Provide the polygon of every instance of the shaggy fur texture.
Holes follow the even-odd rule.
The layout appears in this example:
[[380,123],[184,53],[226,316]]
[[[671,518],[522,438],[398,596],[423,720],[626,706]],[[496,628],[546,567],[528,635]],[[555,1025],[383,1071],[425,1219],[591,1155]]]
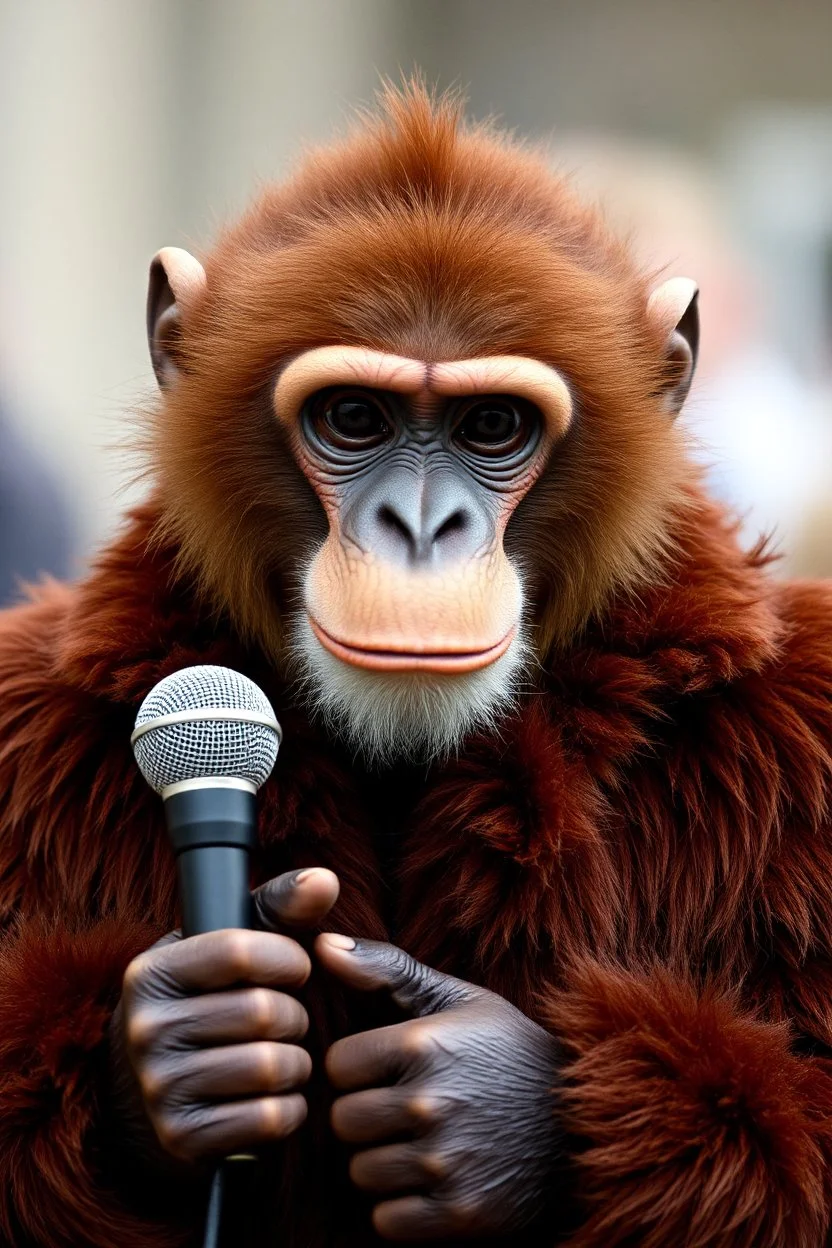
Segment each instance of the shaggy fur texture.
[[[0,1242],[19,1248],[145,1248],[198,1242],[203,1189],[134,1176],[107,1110],[106,1027],[128,959],[177,922],[173,866],[159,804],[136,773],[128,738],[138,704],[157,679],[191,662],[228,663],[257,680],[277,708],[286,734],[277,769],[261,794],[257,882],[296,865],[329,865],[343,882],[335,929],[400,943],[421,961],[497,990],[562,1040],[564,1085],[552,1101],[569,1134],[558,1195],[531,1241],[591,1248],[819,1248],[829,1241],[832,1183],[832,588],[772,582],[759,555],[741,553],[722,515],[692,487],[676,486],[674,438],[660,433],[651,396],[659,359],[626,259],[528,159],[478,134],[457,136],[449,114],[419,99],[396,106],[408,137],[374,122],[350,147],[316,158],[289,191],[275,193],[209,264],[216,303],[204,308],[196,337],[182,342],[194,372],[155,438],[160,490],[77,589],[48,584],[0,621]],[[425,349],[432,333],[450,334],[457,356],[488,343],[569,363],[585,416],[525,515],[529,565],[541,574],[540,670],[499,733],[470,739],[460,754],[405,784],[397,773],[367,773],[310,718],[282,672],[281,609],[292,596],[284,578],[298,515],[316,513],[258,404],[277,330],[288,352],[334,333],[356,340]],[[327,1127],[327,1089],[313,1082],[309,1124],[270,1157],[241,1210],[235,1244],[343,1248],[376,1242]],[[426,229],[436,242],[436,267],[417,308],[405,307],[391,267],[384,302],[365,299],[362,273],[348,274],[374,211],[373,263],[399,266]],[[336,1037],[382,1021],[375,1004],[314,978],[307,991],[314,1058]],[[229,267],[246,272],[255,320],[238,343],[222,306],[246,313]],[[209,423],[197,403],[198,377],[211,373],[218,398]],[[286,252],[272,269],[264,222]],[[299,290],[319,282],[319,305],[301,304]],[[322,261],[337,234],[343,241],[323,279]],[[565,622],[581,617],[584,630],[565,645]],[[447,301],[451,273],[465,313]],[[266,333],[262,307],[278,308]],[[368,176],[356,184],[356,151]]]

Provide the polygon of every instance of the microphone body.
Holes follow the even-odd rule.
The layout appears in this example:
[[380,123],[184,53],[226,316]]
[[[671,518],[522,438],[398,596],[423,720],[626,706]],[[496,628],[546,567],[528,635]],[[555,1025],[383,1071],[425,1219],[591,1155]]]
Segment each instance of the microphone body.
[[188,936],[228,928],[250,928],[252,919],[250,889],[250,855],[257,841],[255,794],[247,787],[218,786],[207,779],[178,786],[165,799],[165,812],[169,837],[176,857],[183,935]]
[[[131,741],[138,766],[147,781],[163,799],[169,837],[176,858],[183,931],[185,937],[228,928],[251,928],[253,918],[249,876],[250,854],[256,843],[256,793],[272,770],[281,740],[281,730],[268,699],[252,681],[231,669],[207,665],[184,668],[160,681],[142,702]],[[210,1194],[202,1248],[217,1248],[221,1234],[223,1196],[229,1162],[249,1162],[254,1157],[240,1152],[217,1167]]]

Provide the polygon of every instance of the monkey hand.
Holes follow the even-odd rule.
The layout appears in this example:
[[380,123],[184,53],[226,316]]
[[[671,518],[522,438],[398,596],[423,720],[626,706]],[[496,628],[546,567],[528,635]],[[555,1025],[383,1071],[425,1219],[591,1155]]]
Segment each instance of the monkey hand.
[[223,930],[184,938],[172,932],[128,964],[121,998],[110,1028],[111,1086],[116,1135],[144,1162],[163,1169],[177,1169],[172,1157],[186,1164],[250,1149],[290,1134],[306,1117],[306,1102],[300,1090],[311,1074],[311,1059],[300,1043],[309,1025],[306,1011],[291,993],[306,981],[311,969],[309,956],[299,943],[277,930],[285,925],[299,927],[315,925],[329,912],[338,895],[338,880],[330,871],[315,869],[284,874],[259,887],[253,894],[257,931]]
[[379,1234],[395,1240],[505,1235],[532,1224],[542,1212],[560,1152],[553,1089],[558,1081],[558,1042],[499,995],[431,970],[392,945],[325,934],[317,939],[316,953],[327,969],[353,988],[368,990],[388,989],[397,1005],[413,1016],[405,1022],[341,1039],[330,1048],[326,1061],[329,1079],[342,1094],[333,1104],[332,1121],[336,1136],[357,1147],[349,1170],[356,1186],[381,1196],[372,1217]]

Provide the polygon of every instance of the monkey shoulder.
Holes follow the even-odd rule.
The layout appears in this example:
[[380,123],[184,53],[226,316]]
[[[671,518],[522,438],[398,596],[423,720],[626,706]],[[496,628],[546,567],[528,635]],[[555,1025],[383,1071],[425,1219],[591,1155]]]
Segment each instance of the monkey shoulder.
[[781,632],[777,653],[758,679],[762,731],[770,734],[786,790],[782,800],[782,821],[786,828],[790,823],[824,831],[826,840],[832,845],[832,582],[785,581],[777,590],[777,606]]
[[793,581],[770,585],[771,643],[745,672],[702,693],[699,713],[689,719],[699,737],[699,747],[708,760],[708,770],[724,790],[735,789],[737,804],[752,812],[758,823],[767,822],[772,830],[772,848],[793,830],[800,835],[827,828],[832,841],[832,583]]
[[[627,853],[641,854],[645,826],[667,840],[667,853],[680,879],[712,880],[715,906],[741,899],[750,907],[757,896],[768,920],[798,905],[794,890],[828,894],[830,922],[832,918],[832,583],[767,582],[760,577],[748,610],[705,614],[710,633],[697,621],[697,636],[654,648],[607,674],[611,694],[601,728],[598,700],[578,706],[583,734],[595,752],[588,756],[613,811],[631,830]],[[716,883],[730,876],[733,887],[722,897]],[[692,830],[692,836],[679,836],[681,828]]]
[[752,818],[747,822],[749,874],[754,881],[748,913],[755,956],[751,964],[750,982],[760,1004],[789,1019],[797,1033],[832,1049],[827,1003],[832,992],[832,582],[785,582],[775,588],[775,600],[781,628],[777,652],[764,669],[744,683],[753,714],[754,735],[744,756],[745,792]]
[[[776,946],[784,945],[785,965],[801,968],[801,976],[818,963],[809,950],[823,951],[822,960],[830,965],[827,977],[832,989],[832,582],[784,582],[773,590],[780,630],[776,652],[763,669],[746,679],[736,705],[742,710],[743,694],[750,709],[750,732],[743,743],[744,793],[754,821],[748,830],[759,879],[757,916],[773,945],[768,954],[772,967],[780,963]],[[732,691],[724,695],[730,708]]]
[[[83,587],[50,582],[32,591],[28,600],[0,612],[0,906],[2,910],[54,907],[83,914],[119,908],[118,888],[133,877],[149,882],[156,871],[151,861],[158,838],[158,818],[132,762],[129,740],[133,711],[131,704],[101,682],[99,669],[105,634],[83,610]],[[129,666],[131,657],[121,650],[123,662]],[[149,893],[143,900],[154,909]]]
[[51,582],[31,591],[28,600],[0,611],[0,767],[0,790],[6,803],[14,796],[15,776],[30,765],[44,767],[44,745],[51,738],[54,746],[69,735],[73,716],[77,714],[78,706],[63,675],[60,653],[67,619],[72,609],[76,591],[68,585]]
[[796,647],[809,647],[804,653],[807,658],[814,657],[828,666],[832,665],[832,579],[826,580],[795,580],[782,582],[777,588],[775,600],[784,630],[783,655],[787,657],[794,653]]
[[791,735],[801,738],[803,749],[824,760],[827,768],[832,767],[832,581],[791,581],[777,587],[774,601],[780,628],[776,653],[759,675],[759,682],[767,691],[774,708],[781,708],[784,717],[777,727],[776,737],[786,746]]
[[[696,752],[697,745],[716,766],[735,755],[738,768],[747,771],[760,768],[765,753],[772,784],[800,785],[811,770],[827,787],[832,779],[832,582],[789,581],[768,586],[764,612],[758,617],[765,622],[753,644],[748,646],[739,625],[732,623],[714,647],[724,670],[710,663],[709,678],[698,685],[695,665],[691,664],[694,680],[671,704],[672,739]],[[745,652],[734,646],[736,635],[746,647]]]

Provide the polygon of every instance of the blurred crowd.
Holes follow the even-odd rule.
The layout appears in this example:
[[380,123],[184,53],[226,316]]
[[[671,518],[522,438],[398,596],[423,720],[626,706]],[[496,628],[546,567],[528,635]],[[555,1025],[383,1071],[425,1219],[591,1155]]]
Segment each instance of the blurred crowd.
[[[771,330],[770,292],[731,227],[729,210],[717,177],[708,165],[672,149],[606,138],[586,137],[558,145],[557,164],[601,207],[612,225],[628,237],[647,272],[691,276],[700,287],[701,344],[696,379],[682,418],[690,434],[693,450],[708,470],[710,487],[740,518],[742,538],[749,546],[766,534],[780,557],[779,570],[787,574],[832,576],[832,372],[820,367],[811,378],[796,368]],[[832,363],[832,340],[827,358]]]
[[10,603],[19,596],[24,583],[40,580],[45,575],[64,577],[70,572],[74,545],[71,508],[59,484],[45,466],[37,448],[28,444],[18,429],[0,412],[0,606]]

